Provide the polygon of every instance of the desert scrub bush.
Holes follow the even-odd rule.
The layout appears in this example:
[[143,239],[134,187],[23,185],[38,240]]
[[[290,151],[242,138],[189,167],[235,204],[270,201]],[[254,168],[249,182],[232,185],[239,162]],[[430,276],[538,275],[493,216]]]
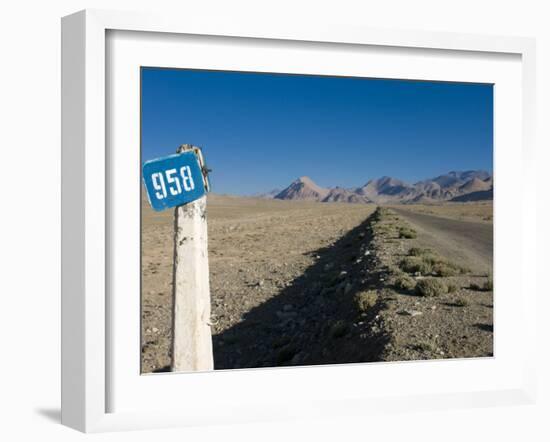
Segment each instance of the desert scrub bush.
[[378,207],[375,211],[372,218],[374,222],[376,222],[380,221],[383,217],[383,212],[381,207]]
[[383,219],[387,218],[390,213],[389,209],[382,207],[378,207],[374,213],[373,216],[373,220],[376,222],[382,221]]
[[387,273],[389,275],[398,276],[403,273],[400,269],[397,264],[392,263],[388,263],[386,267]]
[[492,277],[488,277],[490,278],[482,284],[481,285],[476,283],[474,283],[470,284],[470,289],[478,291],[492,291],[493,289],[493,281]]
[[360,292],[355,295],[355,303],[358,310],[362,312],[365,312],[374,306],[378,300],[378,296],[377,292],[373,290],[366,291]]
[[413,239],[417,237],[417,233],[414,229],[407,227],[401,227],[399,230],[399,238],[409,239]]
[[433,278],[427,278],[421,280],[417,282],[416,289],[417,293],[422,296],[429,297],[436,297],[441,295],[447,293],[448,289],[447,285],[439,279]]
[[437,346],[432,341],[426,340],[421,340],[414,346],[416,350],[431,353],[433,353],[437,351]]
[[434,263],[433,268],[433,272],[438,276],[443,277],[456,276],[461,273],[461,269],[457,266],[445,261],[442,261]]
[[409,256],[416,256],[420,258],[424,261],[432,265],[432,266],[436,264],[443,263],[447,263],[446,260],[431,249],[425,248],[426,249],[414,247],[409,250]]
[[423,262],[430,266],[431,266],[430,272],[435,273],[435,275],[443,277],[454,276],[468,272],[468,269],[450,262],[433,251],[433,250],[425,248],[414,247],[409,250],[408,255],[414,257],[421,258]]
[[447,292],[450,293],[455,293],[457,290],[458,292],[459,287],[457,284],[451,281],[452,282],[447,282]]
[[399,266],[404,272],[411,273],[419,273],[425,275],[429,275],[432,271],[432,264],[419,257],[415,256],[409,256],[404,258],[400,261]]
[[378,224],[373,227],[373,232],[376,234],[387,234],[391,232],[392,231],[392,227],[388,225],[385,224],[383,225]]
[[347,323],[343,320],[337,320],[332,326],[330,330],[330,336],[333,338],[338,338],[342,337],[347,333],[349,328]]
[[410,256],[418,256],[420,257],[424,255],[431,254],[435,254],[432,250],[428,248],[413,247],[409,249],[408,254]]
[[433,252],[429,253],[427,253],[422,256],[421,257],[422,260],[432,266],[432,267],[437,265],[446,264],[450,265],[445,259]]
[[396,277],[395,282],[394,284],[396,288],[403,290],[411,290],[415,289],[416,285],[416,283],[415,279],[404,273],[402,273]]
[[456,300],[455,301],[455,305],[459,306],[460,307],[465,307],[469,305],[469,301],[465,298],[460,298]]

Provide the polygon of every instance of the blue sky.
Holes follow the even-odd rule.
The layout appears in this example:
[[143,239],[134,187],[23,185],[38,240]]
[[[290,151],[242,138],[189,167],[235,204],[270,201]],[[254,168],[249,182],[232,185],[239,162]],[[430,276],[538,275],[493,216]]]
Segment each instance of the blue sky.
[[214,192],[246,195],[285,187],[300,176],[306,175],[322,186],[356,187],[381,176],[390,176],[412,182],[442,174],[452,170],[484,169],[492,172],[493,134],[493,85],[356,78],[142,68],[142,161],[173,154],[180,144],[189,143],[201,146],[209,167],[214,170],[211,177]]

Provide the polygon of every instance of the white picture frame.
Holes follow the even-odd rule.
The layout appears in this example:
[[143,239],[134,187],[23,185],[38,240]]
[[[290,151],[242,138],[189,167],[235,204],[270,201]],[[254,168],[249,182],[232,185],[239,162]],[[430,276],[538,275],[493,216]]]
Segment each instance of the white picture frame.
[[[322,24],[300,26],[241,21],[215,22],[135,13],[87,10],[63,18],[62,27],[62,423],[80,431],[93,432],[148,428],[359,414],[372,412],[532,403],[535,391],[534,347],[536,296],[534,281],[524,276],[529,268],[535,268],[535,193],[512,189],[507,183],[505,171],[519,160],[525,175],[534,165],[535,41],[527,38],[366,29]],[[113,204],[131,196],[119,187],[113,192],[113,171],[121,166],[108,149],[119,135],[107,130],[106,122],[117,121],[117,111],[109,108],[109,84],[118,74],[107,69],[115,56],[125,63],[140,63],[132,54],[133,48],[154,37],[160,46],[164,36],[176,44],[185,41],[186,37],[214,37],[228,48],[236,41],[246,41],[254,45],[269,44],[302,51],[321,46],[330,52],[368,48],[382,53],[393,50],[427,50],[433,59],[464,54],[481,62],[486,58],[509,57],[514,60],[510,78],[488,67],[487,82],[494,74],[509,89],[511,102],[520,107],[498,117],[503,131],[511,130],[508,140],[496,134],[496,145],[505,152],[496,168],[497,184],[495,200],[503,201],[495,215],[496,223],[507,218],[505,191],[517,192],[522,208],[520,218],[501,223],[503,236],[505,229],[520,229],[512,249],[520,255],[521,276],[503,283],[505,278],[515,278],[506,271],[508,263],[496,237],[495,260],[503,256],[500,274],[495,273],[495,291],[516,290],[521,296],[515,301],[518,313],[514,320],[520,335],[507,347],[509,307],[505,296],[497,308],[503,312],[497,319],[496,339],[502,336],[502,358],[496,350],[494,360],[360,364],[310,368],[243,370],[227,372],[140,376],[132,366],[124,363],[129,357],[118,342],[120,329],[128,325],[132,340],[140,331],[132,327],[139,318],[122,324],[109,293],[113,286],[110,264],[116,257],[111,246],[118,239]],[[398,379],[413,375],[425,380],[415,389],[396,381],[391,389],[354,389],[349,381],[319,394],[314,389],[316,376],[326,380],[355,379],[369,369],[369,376],[393,376]],[[141,36],[126,45],[128,59],[109,48],[108,33]],[[464,379],[450,378],[455,385],[446,389],[444,377],[439,381],[432,375],[439,370],[464,374]],[[277,396],[280,381],[297,387],[300,396]],[[167,405],[162,408],[145,406],[150,394],[164,395]],[[473,383],[467,376],[475,370],[494,381]],[[454,73],[457,81],[475,81],[476,76],[468,77],[465,68]],[[254,398],[264,388],[271,392],[273,400],[261,401]],[[217,398],[208,390],[210,384],[225,393]],[[169,398],[171,392],[180,398],[178,407]],[[235,66],[246,66],[246,59],[234,60]],[[135,131],[135,119],[123,130]],[[451,79],[442,67],[440,79]],[[513,360],[505,356],[520,348]],[[185,402],[177,389],[185,389]],[[133,408],[126,404],[138,403],[141,396],[144,400]],[[153,51],[160,57],[164,51]],[[516,139],[516,145],[505,146]]]

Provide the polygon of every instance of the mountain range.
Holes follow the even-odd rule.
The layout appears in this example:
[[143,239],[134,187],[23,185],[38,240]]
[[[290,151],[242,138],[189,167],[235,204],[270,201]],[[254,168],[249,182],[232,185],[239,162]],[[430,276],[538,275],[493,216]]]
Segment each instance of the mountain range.
[[493,200],[493,176],[489,172],[481,170],[471,170],[469,171],[452,171],[446,174],[412,184],[401,180],[386,176],[369,181],[361,187],[353,188],[334,187],[330,188],[324,188],[316,184],[311,178],[303,176],[294,181],[286,188],[278,192],[274,191],[261,195],[261,197],[285,200],[301,200],[325,202],[372,203],[433,203],[445,201],[459,202],[489,200]]

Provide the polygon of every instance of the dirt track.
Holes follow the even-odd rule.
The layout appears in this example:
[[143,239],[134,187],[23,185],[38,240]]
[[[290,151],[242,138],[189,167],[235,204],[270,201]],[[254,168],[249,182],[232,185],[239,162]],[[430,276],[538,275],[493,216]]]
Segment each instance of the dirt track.
[[492,269],[493,253],[493,223],[457,220],[414,212],[403,208],[393,207],[392,209],[417,230],[420,237],[427,246],[432,247],[443,255],[464,265],[471,266],[483,272],[487,272]]

